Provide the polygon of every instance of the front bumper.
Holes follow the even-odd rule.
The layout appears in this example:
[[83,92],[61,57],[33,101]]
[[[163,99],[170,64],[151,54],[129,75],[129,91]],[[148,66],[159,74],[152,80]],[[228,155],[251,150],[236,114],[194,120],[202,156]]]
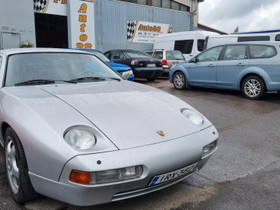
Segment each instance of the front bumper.
[[[34,174],[29,173],[34,189],[39,193],[64,202],[79,206],[86,206],[104,203],[134,197],[158,190],[174,184],[191,175],[186,173],[184,176],[168,182],[150,187],[148,186],[154,176],[182,168],[196,162],[198,163],[196,170],[200,169],[204,166],[211,155],[216,149],[211,152],[208,156],[202,159],[202,147],[214,141],[219,137],[214,125],[197,133],[168,141],[142,147],[105,153],[76,156],[67,162],[63,170],[59,180],[49,180]],[[73,169],[84,171],[99,171],[133,166],[136,165],[142,165],[144,169],[142,176],[134,180],[96,185],[80,185],[69,181],[69,175]]]

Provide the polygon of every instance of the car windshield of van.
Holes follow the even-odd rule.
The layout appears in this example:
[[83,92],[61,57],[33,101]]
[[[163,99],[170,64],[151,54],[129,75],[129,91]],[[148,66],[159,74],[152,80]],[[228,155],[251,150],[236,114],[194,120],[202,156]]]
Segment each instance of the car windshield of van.
[[137,51],[127,51],[125,52],[129,57],[134,58],[142,58],[151,57],[151,56],[143,52]]

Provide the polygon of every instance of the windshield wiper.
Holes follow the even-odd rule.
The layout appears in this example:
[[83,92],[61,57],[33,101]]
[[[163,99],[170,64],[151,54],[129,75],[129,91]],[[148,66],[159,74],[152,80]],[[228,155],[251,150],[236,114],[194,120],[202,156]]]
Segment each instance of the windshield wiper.
[[52,84],[58,82],[74,83],[76,83],[75,81],[59,80],[55,80],[39,79],[35,79],[33,80],[29,80],[21,82],[15,84],[15,86],[28,85],[33,85],[48,84]]
[[100,77],[82,77],[80,78],[76,78],[69,81],[73,81],[71,82],[87,81],[97,80],[101,81],[100,80],[104,81],[109,79],[110,80],[114,80],[121,81],[121,79],[117,78]]

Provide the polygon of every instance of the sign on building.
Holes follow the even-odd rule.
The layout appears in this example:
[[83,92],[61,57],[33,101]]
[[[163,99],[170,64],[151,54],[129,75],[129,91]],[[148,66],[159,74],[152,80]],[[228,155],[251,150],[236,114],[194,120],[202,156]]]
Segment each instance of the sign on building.
[[172,31],[172,25],[170,24],[153,23],[133,20],[128,20],[127,23],[127,40],[130,42],[149,43],[154,43],[155,41],[155,37],[161,34],[165,34],[173,32]]

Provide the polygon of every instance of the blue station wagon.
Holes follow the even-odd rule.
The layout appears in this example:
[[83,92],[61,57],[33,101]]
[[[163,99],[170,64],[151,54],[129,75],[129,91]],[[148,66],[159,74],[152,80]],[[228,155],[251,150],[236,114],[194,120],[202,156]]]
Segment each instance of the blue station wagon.
[[192,86],[238,90],[241,90],[245,97],[251,99],[259,99],[265,96],[268,91],[280,91],[280,68],[279,43],[258,42],[258,43],[251,42],[249,43],[243,43],[222,45],[211,48],[201,53],[188,61],[177,64],[169,72],[170,81],[176,89],[186,89]]

